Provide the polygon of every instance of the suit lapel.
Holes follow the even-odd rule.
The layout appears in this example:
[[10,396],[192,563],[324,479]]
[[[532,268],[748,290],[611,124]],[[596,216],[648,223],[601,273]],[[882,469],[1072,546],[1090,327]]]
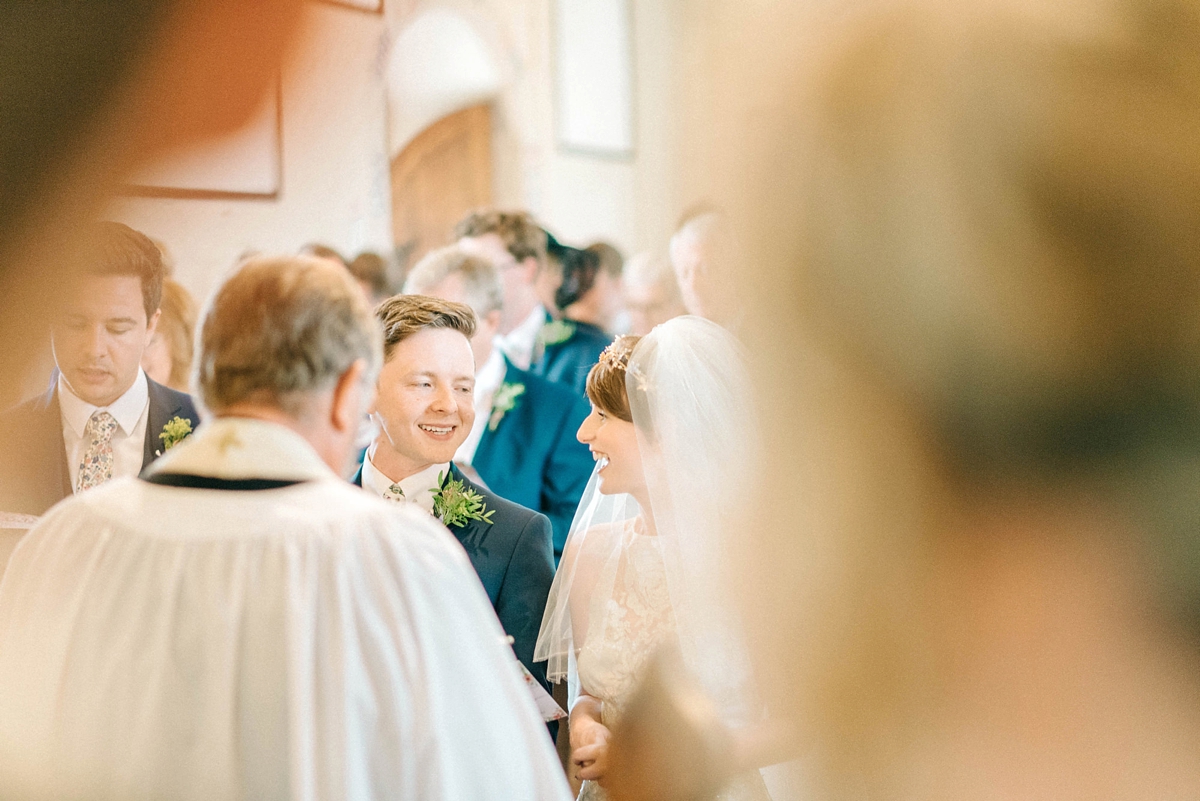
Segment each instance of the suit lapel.
[[[490,472],[491,462],[499,446],[497,443],[507,436],[512,436],[508,432],[511,427],[506,424],[524,398],[519,396],[514,403],[514,408],[505,414],[493,431],[489,425],[485,426],[484,430],[471,463],[480,475]],[[505,356],[505,373],[500,386],[511,381],[523,382],[520,373]],[[489,408],[489,424],[491,415]]]
[[57,395],[57,382],[55,379],[43,400],[45,434],[48,452],[53,454],[53,464],[50,476],[57,475],[60,494],[58,500],[69,497],[73,492],[63,433],[62,415]]
[[142,468],[144,469],[152,463],[157,456],[157,452],[162,450],[162,442],[159,435],[170,420],[182,412],[184,407],[173,402],[162,386],[147,377],[149,399],[147,424],[145,436]]
[[[446,526],[460,543],[471,557],[473,562],[476,555],[481,553],[486,556],[486,550],[480,548],[483,538],[489,525],[478,520],[470,520],[460,526]],[[481,488],[469,480],[452,461],[446,481],[452,479],[463,483],[464,488],[471,489],[483,495]]]

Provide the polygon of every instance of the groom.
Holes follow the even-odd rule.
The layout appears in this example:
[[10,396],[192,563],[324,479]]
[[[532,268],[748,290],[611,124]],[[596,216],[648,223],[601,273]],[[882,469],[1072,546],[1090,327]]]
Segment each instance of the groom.
[[473,400],[475,370],[470,341],[477,323],[469,306],[418,295],[399,295],[382,302],[375,311],[384,328],[384,363],[378,379],[377,396],[372,411],[380,430],[352,482],[375,494],[396,503],[413,505],[440,519],[464,547],[506,633],[513,638],[513,649],[521,663],[547,688],[544,663],[533,663],[534,648],[554,571],[550,521],[543,515],[510,502],[471,482],[452,462],[455,452],[471,431],[475,415]]

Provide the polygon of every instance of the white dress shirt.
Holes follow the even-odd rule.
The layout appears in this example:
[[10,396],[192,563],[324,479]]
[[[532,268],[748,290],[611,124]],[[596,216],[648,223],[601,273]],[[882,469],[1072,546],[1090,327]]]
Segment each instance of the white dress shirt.
[[568,801],[564,773],[483,587],[462,548],[446,529],[408,504],[389,504],[350,485],[331,471],[304,438],[284,426],[256,420],[216,418],[155,462],[150,471],[227,479],[272,478],[304,482],[263,492],[189,489],[121,477],[57,504],[20,543],[0,587],[0,793],[15,798],[159,799],[355,799]]
[[431,515],[433,514],[434,494],[440,487],[439,476],[444,477],[449,471],[449,463],[434,464],[422,471],[397,482],[392,480],[378,469],[372,462],[372,451],[368,450],[363,462],[362,483],[363,487],[376,495],[390,500],[395,496],[389,489],[394,484],[398,484],[403,492],[405,501],[416,506]]
[[507,334],[497,338],[499,346],[518,369],[528,370],[531,365],[539,334],[547,319],[546,309],[539,303],[528,317]]
[[125,476],[135,477],[142,471],[149,402],[147,378],[139,366],[137,377],[129,389],[108,407],[96,407],[76,396],[60,373],[57,388],[62,421],[63,438],[72,488],[77,492],[79,467],[88,445],[84,438],[86,426],[94,412],[104,409],[112,415],[118,425],[111,439],[113,454],[113,478]]
[[489,357],[477,372],[474,393],[475,420],[469,434],[455,454],[455,461],[460,464],[472,464],[474,456],[489,422],[494,399],[496,393],[504,381],[507,369],[503,353],[498,347],[493,349]]

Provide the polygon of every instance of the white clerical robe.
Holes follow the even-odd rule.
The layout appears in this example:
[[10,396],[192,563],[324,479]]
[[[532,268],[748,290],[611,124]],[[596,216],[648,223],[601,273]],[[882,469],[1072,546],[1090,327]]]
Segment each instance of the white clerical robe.
[[562,770],[488,600],[462,549],[449,533],[426,514],[373,497],[336,477],[301,437],[281,426],[241,419],[217,419],[156,462],[155,472],[234,479],[291,479],[304,483],[256,491],[184,488],[124,477],[56,505],[18,545],[0,587],[0,796],[17,798],[166,799],[556,799],[569,797]]

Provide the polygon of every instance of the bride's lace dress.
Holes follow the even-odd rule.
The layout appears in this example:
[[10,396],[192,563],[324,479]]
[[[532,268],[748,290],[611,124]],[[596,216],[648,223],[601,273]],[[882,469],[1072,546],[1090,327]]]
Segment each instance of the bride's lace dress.
[[[675,637],[675,617],[671,606],[664,564],[658,537],[638,533],[632,525],[626,529],[626,543],[617,570],[613,592],[607,603],[604,630],[588,637],[576,657],[580,684],[585,692],[602,701],[602,722],[611,730],[623,714],[649,659],[659,646]],[[757,772],[749,776],[740,778],[718,798],[734,801],[770,800],[765,788]],[[609,796],[598,784],[585,780],[579,795],[580,801],[604,801]]]

